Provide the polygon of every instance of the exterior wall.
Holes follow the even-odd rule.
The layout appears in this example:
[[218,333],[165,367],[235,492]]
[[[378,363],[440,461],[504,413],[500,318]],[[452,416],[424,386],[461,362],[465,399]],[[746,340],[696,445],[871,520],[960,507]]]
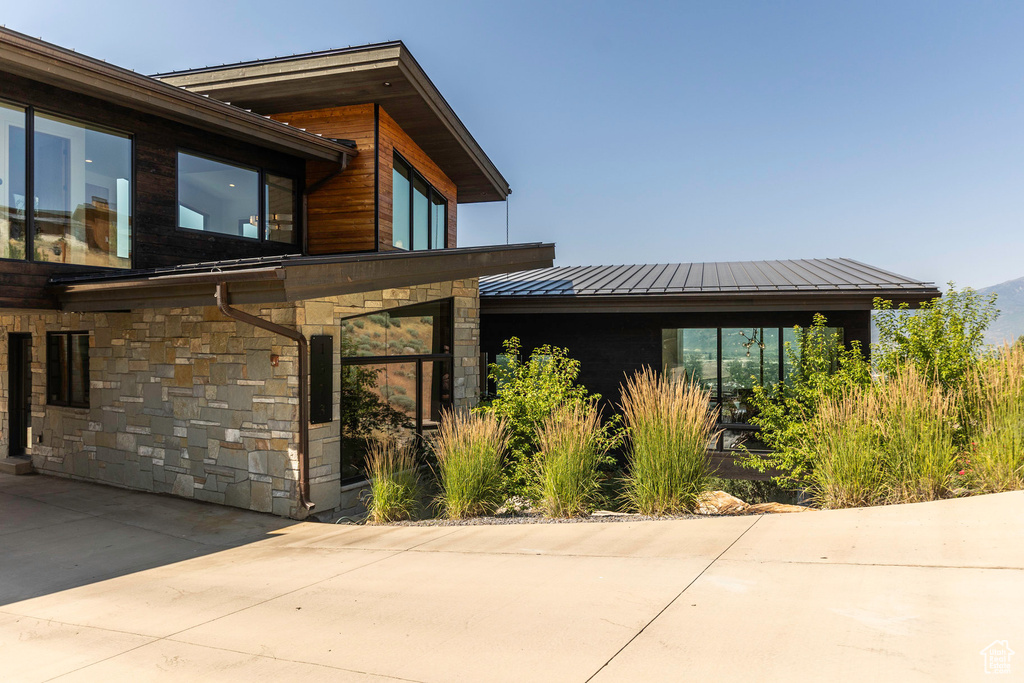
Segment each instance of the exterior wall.
[[[614,408],[620,401],[619,387],[625,378],[646,366],[660,369],[662,364],[661,329],[677,327],[776,327],[809,326],[814,312],[631,313],[521,314],[490,313],[485,308],[481,321],[481,346],[491,362],[502,350],[502,342],[513,336],[520,338],[525,354],[546,343],[568,348],[570,355],[581,362],[580,382],[591,391],[599,393]],[[870,311],[823,311],[829,324],[844,328],[846,341],[860,340],[866,353],[870,343]],[[489,305],[500,306],[500,301]]]
[[[32,333],[32,442],[28,450],[37,471],[295,517],[305,515],[297,506],[298,393],[296,344],[268,332],[225,317],[214,307],[107,313],[0,313],[0,331]],[[238,307],[286,326],[297,326],[306,334],[340,334],[340,318],[423,301],[455,297],[455,335],[453,393],[459,405],[472,405],[477,397],[479,343],[477,281],[465,280],[287,304]],[[46,335],[48,331],[90,331],[90,409],[46,405]],[[334,422],[310,429],[311,492],[319,513],[342,504],[339,482],[338,409],[336,392]],[[0,453],[6,456],[8,433],[8,335],[0,333]]]
[[[376,215],[375,172],[376,127],[374,105],[367,104],[308,111],[274,114],[273,118],[327,137],[353,140],[359,152],[344,172],[331,179],[309,196],[307,201],[308,253],[316,255],[360,251],[376,250],[375,221]],[[307,183],[312,184],[337,171],[337,165],[323,162],[309,162],[307,166]]]
[[453,401],[456,408],[474,407],[479,399],[479,292],[477,279],[464,280],[305,301],[300,303],[300,330],[307,336],[329,333],[334,339],[334,354],[333,363],[335,379],[332,422],[310,426],[311,497],[318,511],[337,508],[350,509],[358,506],[362,485],[340,486],[341,467],[340,456],[340,402],[341,388],[338,384],[341,362],[341,322],[344,318],[413,304],[449,298],[453,298]]
[[437,190],[444,196],[448,203],[447,212],[447,237],[449,249],[457,246],[457,189],[455,185],[430,158],[394,121],[381,106],[379,110],[378,161],[379,176],[378,187],[379,206],[379,250],[394,250],[392,225],[393,197],[392,189],[394,152],[398,152]]

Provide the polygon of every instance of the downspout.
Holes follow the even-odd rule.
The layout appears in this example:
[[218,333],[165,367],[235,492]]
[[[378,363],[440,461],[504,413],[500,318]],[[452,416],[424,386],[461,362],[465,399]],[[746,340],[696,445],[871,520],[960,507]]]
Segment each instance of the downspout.
[[219,310],[226,316],[234,319],[294,340],[297,344],[298,358],[298,380],[299,406],[298,410],[299,432],[298,458],[299,462],[298,485],[298,494],[299,504],[307,511],[312,510],[315,506],[310,499],[308,446],[309,442],[309,396],[308,381],[309,377],[307,340],[301,332],[272,322],[231,307],[228,300],[228,290],[227,283],[222,281],[217,284],[215,297]]

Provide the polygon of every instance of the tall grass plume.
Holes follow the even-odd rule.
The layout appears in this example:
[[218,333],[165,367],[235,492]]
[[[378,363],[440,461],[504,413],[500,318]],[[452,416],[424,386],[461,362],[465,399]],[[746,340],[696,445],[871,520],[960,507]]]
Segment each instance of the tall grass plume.
[[982,493],[1024,489],[1024,345],[1016,344],[1002,349],[998,355],[983,362],[972,378],[970,396],[975,417],[974,435],[965,465],[971,486]]
[[437,466],[436,473],[440,490],[438,500],[446,517],[456,519],[493,513],[503,501],[503,482],[502,459],[508,443],[508,433],[501,419],[490,413],[471,413],[464,411],[446,411],[442,416],[434,444]]
[[370,522],[383,523],[412,519],[418,505],[419,483],[416,458],[416,442],[411,440],[400,444],[394,437],[370,439],[366,456],[366,471],[370,484],[367,505]]
[[548,517],[572,517],[588,514],[592,509],[600,493],[600,485],[598,467],[605,455],[608,443],[603,437],[600,412],[593,402],[577,402],[554,409],[537,428],[539,450],[536,461],[535,490],[540,507]]

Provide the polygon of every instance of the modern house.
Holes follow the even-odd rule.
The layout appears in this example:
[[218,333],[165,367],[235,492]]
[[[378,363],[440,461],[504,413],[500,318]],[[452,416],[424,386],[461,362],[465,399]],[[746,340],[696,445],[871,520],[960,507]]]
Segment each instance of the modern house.
[[608,266],[556,267],[484,278],[480,281],[483,364],[501,357],[503,341],[516,335],[527,352],[545,343],[566,348],[581,364],[580,383],[602,396],[611,410],[619,403],[622,380],[646,366],[673,374],[696,378],[710,390],[713,404],[720,407],[721,434],[716,451],[727,454],[743,442],[752,450],[757,450],[748,399],[755,381],[766,384],[785,376],[789,369],[785,343],[796,341],[794,326],[809,327],[815,313],[821,313],[847,344],[858,340],[867,353],[871,339],[871,311],[874,297],[915,305],[941,295],[935,285],[901,276],[848,259],[803,260]]
[[430,430],[443,406],[470,406],[478,397],[479,359],[478,277],[552,266],[552,244],[458,248],[457,204],[504,200],[508,184],[400,41],[149,77],[0,28],[0,440],[6,467],[72,477],[296,517],[354,505],[364,436],[382,424],[418,432]]

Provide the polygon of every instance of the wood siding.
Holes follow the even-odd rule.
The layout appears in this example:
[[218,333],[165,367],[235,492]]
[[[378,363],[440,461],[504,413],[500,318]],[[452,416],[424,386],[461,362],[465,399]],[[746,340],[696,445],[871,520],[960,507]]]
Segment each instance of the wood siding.
[[[354,140],[358,153],[345,171],[331,179],[307,198],[307,249],[310,254],[327,254],[375,250],[375,145],[376,131],[373,104],[367,104],[308,111],[274,114],[276,119],[327,137]],[[307,184],[314,184],[337,170],[337,165],[323,162],[309,162],[306,170]]]
[[381,106],[379,110],[379,138],[378,161],[380,177],[379,182],[379,237],[381,250],[392,250],[392,216],[393,198],[392,189],[394,152],[397,152],[404,158],[447,200],[447,233],[448,247],[453,248],[457,246],[457,187],[441,170],[437,165],[394,121]]
[[[134,160],[134,199],[132,217],[133,245],[133,268],[150,268],[213,260],[268,256],[299,252],[301,244],[287,245],[177,229],[177,151],[181,149],[247,165],[260,166],[274,172],[294,177],[301,188],[305,170],[303,160],[114,105],[103,101],[4,73],[0,79],[0,98],[14,104],[34,106],[39,111],[65,116],[72,120],[112,128],[132,135]],[[0,308],[52,306],[52,297],[41,288],[51,272],[86,272],[96,270],[87,266],[0,261]]]

